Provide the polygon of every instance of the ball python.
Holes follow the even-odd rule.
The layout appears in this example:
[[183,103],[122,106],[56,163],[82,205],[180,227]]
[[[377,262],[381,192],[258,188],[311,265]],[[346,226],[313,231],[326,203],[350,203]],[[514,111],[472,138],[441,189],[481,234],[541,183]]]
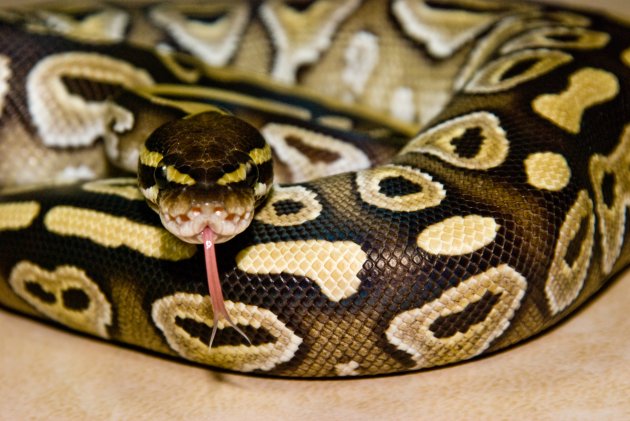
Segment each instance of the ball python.
[[[292,377],[327,377],[397,373],[454,363],[509,347],[562,321],[630,262],[626,215],[630,201],[630,31],[625,23],[598,14],[527,2],[483,0],[218,1],[191,4],[109,5],[66,5],[1,12],[0,38],[0,304],[17,312],[114,342],[233,371]],[[172,183],[183,189],[202,182],[195,161],[217,158],[220,163],[211,183],[244,183],[261,198],[246,230],[215,248],[226,310],[234,324],[216,318],[205,277],[203,246],[182,241],[163,227],[151,201]],[[152,144],[164,131],[207,146],[175,159]],[[228,142],[230,126],[244,121],[256,140],[246,148]],[[268,185],[272,156],[275,185]],[[213,126],[206,137],[196,124]],[[233,122],[215,125],[217,115]],[[235,163],[222,158],[239,155]]]

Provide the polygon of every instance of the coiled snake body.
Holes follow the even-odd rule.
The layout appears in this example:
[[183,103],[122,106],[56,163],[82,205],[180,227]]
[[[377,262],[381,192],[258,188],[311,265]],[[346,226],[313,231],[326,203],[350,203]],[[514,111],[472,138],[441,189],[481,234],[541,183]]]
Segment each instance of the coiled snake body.
[[[625,214],[630,198],[630,32],[624,24],[593,14],[533,4],[479,0],[369,0],[319,1],[310,3],[229,1],[130,8],[80,6],[50,10],[4,12],[0,33],[0,182],[5,188],[0,198],[0,302],[9,308],[100,337],[231,370],[308,377],[394,373],[456,362],[507,347],[550,327],[576,309],[629,261]],[[131,178],[104,178],[137,167],[141,141],[164,123],[214,109],[219,106],[258,128],[273,150],[277,184],[245,232],[216,248],[227,311],[251,343],[221,319],[212,348],[208,347],[214,322],[200,246],[182,242],[163,229]],[[168,174],[169,180],[188,181],[184,164]],[[89,178],[78,184],[56,183]],[[156,157],[146,151],[145,164]]]

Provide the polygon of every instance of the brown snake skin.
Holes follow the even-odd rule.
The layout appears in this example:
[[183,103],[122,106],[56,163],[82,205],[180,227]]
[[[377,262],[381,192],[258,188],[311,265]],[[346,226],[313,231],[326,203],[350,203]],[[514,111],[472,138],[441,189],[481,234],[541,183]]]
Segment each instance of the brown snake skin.
[[[8,188],[0,197],[0,302],[7,307],[107,339],[226,369],[283,376],[321,377],[393,373],[452,363],[504,348],[548,328],[572,312],[629,262],[625,211],[630,201],[630,32],[625,25],[597,15],[520,2],[419,0],[370,1],[351,0],[305,3],[210,2],[203,6],[153,5],[136,9],[68,7],[49,12],[6,12],[0,30],[0,183]],[[273,149],[278,181],[295,183],[277,186],[246,232],[217,249],[228,312],[253,342],[250,346],[230,326],[221,326],[212,348],[208,348],[212,319],[201,250],[166,233],[130,178],[102,179],[106,176],[134,166],[139,142],[163,122],[205,109],[216,104],[257,126]],[[90,177],[87,183],[41,187],[7,187],[65,181]]]

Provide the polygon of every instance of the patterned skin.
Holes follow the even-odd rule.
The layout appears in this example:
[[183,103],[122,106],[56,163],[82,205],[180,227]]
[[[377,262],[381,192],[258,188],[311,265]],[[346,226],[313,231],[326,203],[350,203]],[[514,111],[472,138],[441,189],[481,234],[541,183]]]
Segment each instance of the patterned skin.
[[[146,152],[136,146],[163,123],[223,107],[258,128],[274,152],[274,170],[284,184],[275,187],[247,230],[216,249],[228,313],[252,342],[248,344],[231,325],[215,321],[205,283],[201,248],[178,240],[164,230],[131,179],[107,179],[38,190],[8,190],[0,197],[0,301],[6,306],[102,337],[233,370],[303,377],[382,374],[452,363],[504,348],[548,328],[572,312],[629,262],[625,217],[630,195],[629,148],[630,45],[626,26],[596,15],[522,3],[489,1],[345,1],[319,1],[306,7],[278,2],[214,2],[194,10],[184,5],[133,10],[109,9],[88,13],[70,9],[40,14],[8,14],[0,30],[3,112],[0,152],[17,159],[0,163],[2,184],[27,184],[33,181],[107,175],[102,142],[111,161],[125,169],[135,160],[155,169],[168,154],[147,144]],[[166,181],[200,179],[179,165]],[[214,178],[237,172],[240,183],[248,177],[232,167]],[[207,347],[214,326],[220,331],[211,348]],[[126,42],[162,45],[156,49],[133,46]],[[402,148],[400,140],[423,126]],[[196,60],[175,50],[190,52]]]

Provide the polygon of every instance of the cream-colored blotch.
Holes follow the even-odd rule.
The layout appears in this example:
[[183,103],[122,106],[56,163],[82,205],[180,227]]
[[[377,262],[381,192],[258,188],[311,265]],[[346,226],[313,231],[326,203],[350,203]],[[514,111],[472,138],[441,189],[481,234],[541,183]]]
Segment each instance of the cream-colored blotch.
[[24,202],[20,202],[0,203],[0,231],[7,230],[16,230],[28,228],[39,214],[40,210],[40,204],[34,201],[28,201]]
[[[426,304],[422,307],[406,311],[393,318],[386,332],[387,340],[399,350],[407,352],[417,364],[417,368],[429,367],[451,363],[471,358],[482,353],[498,337],[507,329],[524,296],[527,286],[526,278],[507,265],[501,265],[462,281],[458,286],[445,291],[435,300]],[[468,306],[480,301],[487,294],[492,294],[497,300],[485,319],[469,326],[460,326],[452,336],[444,337],[436,337],[430,327],[439,319],[464,312]]]
[[393,13],[400,23],[403,30],[412,38],[425,45],[429,53],[435,57],[444,58],[451,55],[498,19],[499,15],[495,13],[478,13],[461,10],[447,10],[429,7],[424,1],[402,0],[395,0],[392,6]]
[[94,42],[98,43],[109,42],[119,42],[124,40],[125,34],[129,19],[128,14],[123,10],[111,8],[105,8],[104,10],[90,14],[82,19],[76,19],[70,15],[48,11],[38,10],[38,18],[48,26],[52,30],[61,34],[69,38],[85,42]]
[[571,171],[565,158],[560,154],[549,152],[532,153],[524,160],[524,165],[528,183],[533,186],[539,189],[553,191],[559,191],[566,187],[570,181],[571,177]]
[[48,230],[60,235],[75,236],[88,239],[103,246],[114,248],[125,246],[141,253],[145,256],[176,261],[192,257],[197,249],[195,245],[182,242],[163,228],[138,223],[125,218],[97,211],[69,206],[57,206],[48,211],[44,218],[45,225]]
[[281,2],[265,2],[260,8],[260,15],[273,40],[273,44],[276,54],[271,74],[274,79],[282,82],[291,84],[295,82],[297,70],[301,66],[316,61],[324,51],[330,47],[335,32],[339,26],[360,4],[360,0],[339,0],[341,1],[317,2],[304,11],[297,11]]
[[[589,168],[594,194],[595,204],[599,225],[599,235],[601,243],[602,269],[605,274],[610,273],[621,251],[626,230],[626,219],[627,209],[630,204],[630,124],[625,127],[617,146],[611,154],[607,156],[596,154],[591,157]],[[605,191],[612,187],[612,197],[609,199],[605,197]],[[611,186],[605,185],[606,177],[610,177]],[[611,199],[611,203],[606,202]]]
[[[316,193],[302,186],[290,186],[286,187],[278,186],[274,186],[271,194],[261,209],[255,214],[255,219],[261,222],[277,226],[293,226],[302,224],[315,219],[320,215],[323,208],[321,204],[317,199]],[[297,203],[301,207],[297,212],[288,214],[280,214],[276,211],[275,204],[284,201],[291,201]]]
[[[586,190],[581,190],[576,201],[569,211],[561,228],[554,252],[554,256],[545,285],[545,292],[550,310],[553,315],[559,313],[571,304],[577,297],[583,286],[588,270],[594,243],[594,228],[595,220],[593,212],[593,205]],[[572,262],[567,262],[567,254],[571,243],[575,241],[581,225],[586,221],[586,231],[579,247],[579,251]]]
[[592,68],[585,68],[576,72],[570,77],[568,89],[559,94],[546,94],[538,96],[532,103],[532,107],[538,114],[570,133],[577,134],[581,129],[582,116],[587,109],[596,105],[604,103],[614,98],[619,93],[619,83],[617,77],[611,73],[600,69]]
[[[241,326],[249,326],[255,329],[262,329],[276,340],[258,345],[227,345],[210,348],[197,337],[192,336],[178,324],[178,319],[188,319],[204,324],[212,328],[213,319],[212,306],[210,297],[186,293],[177,293],[156,300],[152,305],[152,318],[157,327],[162,331],[170,347],[183,357],[196,362],[238,371],[249,372],[256,370],[268,371],[281,363],[289,361],[295,354],[303,340],[283,323],[269,310],[255,306],[226,300],[224,305],[235,323]],[[231,327],[222,319],[218,321],[219,336],[223,329]]]
[[[82,269],[68,265],[60,266],[51,271],[42,268],[35,264],[28,261],[20,261],[12,270],[8,282],[16,293],[41,313],[58,322],[71,328],[106,338],[109,336],[107,329],[112,323],[112,310],[111,305],[99,287]],[[68,306],[63,296],[71,291],[85,296],[85,308],[73,308]],[[49,296],[49,300],[43,300],[31,292],[34,284],[39,286],[42,292]]]
[[502,54],[508,53],[513,51],[536,48],[561,49],[597,49],[605,47],[608,43],[610,39],[610,35],[602,32],[590,30],[585,28],[560,26],[551,26],[529,31],[505,44],[501,49]]
[[[367,170],[361,171],[356,174],[356,180],[360,196],[363,201],[377,207],[398,212],[414,212],[439,205],[446,196],[446,192],[442,184],[433,180],[431,176],[421,171],[407,166],[387,165]],[[380,191],[380,183],[388,178],[402,178],[418,186],[418,192],[399,196],[388,196]]]
[[286,273],[306,277],[318,285],[324,295],[329,299],[336,302],[349,297],[356,293],[361,283],[358,274],[368,257],[359,244],[348,241],[300,240],[259,244],[251,246],[238,253],[236,260],[239,269],[250,274],[261,274],[265,275]]
[[[428,153],[436,156],[453,165],[458,167],[479,170],[485,170],[499,166],[505,161],[509,150],[509,142],[498,118],[493,114],[486,112],[475,112],[470,114],[454,118],[431,128],[408,143],[402,150],[401,154],[412,152],[419,153]],[[464,135],[471,129],[478,129],[482,138],[479,150],[476,155],[464,157],[457,153],[454,141]]]
[[497,232],[500,226],[493,217],[484,217],[477,215],[468,215],[463,217],[459,216],[449,218],[430,226],[421,232],[417,239],[418,246],[427,252],[438,255],[460,255],[474,252],[494,241]]
[[29,73],[26,83],[27,96],[29,113],[45,146],[56,147],[80,147],[92,145],[98,138],[104,137],[109,154],[113,157],[117,157],[117,134],[133,127],[134,117],[130,111],[118,105],[105,101],[87,101],[80,97],[69,92],[63,81],[64,77],[86,79],[98,82],[119,85],[126,88],[147,87],[154,83],[149,73],[122,60],[96,53],[74,52],[65,52],[47,56],[38,62]]
[[[225,66],[233,56],[238,47],[241,36],[249,19],[251,5],[247,1],[223,3],[217,2],[200,3],[194,4],[193,10],[187,10],[186,4],[176,4],[163,3],[152,9],[149,16],[157,25],[166,30],[169,34],[181,47],[211,66]],[[211,22],[205,22],[198,19],[190,19],[181,12],[192,12],[193,14],[220,15],[218,20]]]
[[[518,51],[502,56],[492,61],[476,72],[465,87],[465,91],[473,93],[491,93],[505,91],[546,74],[561,66],[570,62],[573,60],[572,56],[561,51],[544,49],[534,49],[530,50]],[[508,73],[517,66],[523,63],[532,63],[533,59],[535,62],[519,73],[506,77]]]
[[[349,171],[354,171],[370,167],[370,161],[366,154],[354,145],[324,134],[287,124],[269,123],[262,128],[261,132],[274,151],[278,159],[290,169],[292,182],[301,182]],[[316,161],[289,142],[293,138],[315,150],[321,150],[339,157],[331,162]]]
[[343,98],[349,102],[354,102],[355,98],[363,94],[369,79],[379,61],[379,50],[378,37],[372,33],[367,31],[360,31],[353,35],[349,42],[344,54],[345,66],[341,74],[341,78],[343,82],[348,88],[348,92],[349,98]]

